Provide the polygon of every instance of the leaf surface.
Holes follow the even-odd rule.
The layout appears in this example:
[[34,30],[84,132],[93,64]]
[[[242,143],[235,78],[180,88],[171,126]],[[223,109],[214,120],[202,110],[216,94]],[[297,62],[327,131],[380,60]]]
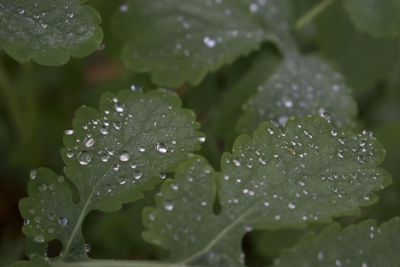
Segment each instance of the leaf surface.
[[400,0],[387,0],[383,1],[379,0],[346,0],[344,4],[354,23],[359,30],[370,33],[372,36],[381,38],[390,37],[394,37],[399,33],[400,15]]
[[[335,216],[359,213],[359,206],[368,205],[376,201],[376,197],[371,191],[381,189],[390,182],[390,177],[384,170],[374,167],[383,161],[384,150],[374,138],[346,131],[332,132],[332,126],[319,116],[312,116],[302,119],[289,119],[284,131],[270,123],[264,123],[254,132],[253,139],[244,134],[238,138],[233,148],[233,152],[224,154],[221,173],[214,173],[210,166],[203,158],[195,157],[181,165],[174,180],[167,180],[162,186],[161,192],[156,199],[157,207],[146,209],[143,214],[145,226],[149,229],[144,234],[145,240],[168,249],[170,253],[169,265],[180,266],[243,266],[241,255],[241,239],[245,233],[254,229],[275,229],[289,227],[301,227],[312,221],[323,222],[329,221]],[[217,216],[212,212],[218,185],[218,200],[221,204],[221,212]]]
[[384,223],[378,228],[375,221],[371,220],[364,221],[356,225],[350,226],[341,231],[339,224],[334,224],[325,229],[317,238],[314,233],[307,234],[293,249],[284,250],[281,254],[280,258],[273,265],[277,267],[294,266],[304,267],[309,266],[321,267],[330,266],[367,267],[376,267],[381,266],[394,267],[400,265],[400,258],[398,254],[400,249],[400,240],[399,236],[400,230],[400,218],[398,217]]
[[114,17],[113,26],[115,33],[121,38],[127,40],[122,53],[122,58],[130,69],[139,72],[152,72],[152,76],[155,83],[176,87],[186,82],[197,85],[207,73],[233,61],[241,55],[245,55],[258,48],[263,41],[272,40],[278,44],[284,52],[294,49],[289,31],[290,9],[289,1],[280,1],[274,0],[253,2],[248,0],[220,0],[214,1],[192,0],[185,1],[173,0],[152,1],[142,0],[131,1]]
[[258,92],[251,97],[243,107],[244,113],[239,120],[237,127],[238,132],[250,134],[261,122],[276,119],[283,126],[290,116],[305,116],[311,114],[321,114],[328,112],[331,121],[336,128],[354,128],[354,119],[357,110],[356,105],[351,96],[351,90],[345,84],[341,75],[327,64],[317,57],[303,56],[297,54],[293,54],[285,59],[283,62],[266,82],[258,87]]
[[0,3],[0,49],[4,49],[12,57],[22,63],[26,62],[31,58],[39,64],[54,66],[62,65],[69,61],[70,56],[81,57],[88,55],[97,49],[103,38],[103,34],[102,29],[98,26],[101,21],[100,15],[92,8],[82,4],[87,1],[77,0],[65,0],[61,1],[45,0],[2,0]]
[[[175,170],[177,164],[187,158],[188,153],[198,149],[203,135],[196,130],[199,126],[192,111],[181,108],[181,101],[176,95],[165,91],[153,91],[146,94],[130,91],[121,91],[117,96],[107,93],[102,96],[99,111],[92,108],[82,107],[77,110],[72,129],[65,132],[64,139],[65,148],[61,152],[66,166],[64,171],[69,180],[75,185],[79,193],[79,202],[75,204],[71,199],[71,192],[63,176],[59,176],[54,172],[45,168],[32,171],[28,187],[29,197],[22,199],[20,203],[20,210],[25,222],[23,232],[34,240],[39,248],[45,247],[46,243],[54,239],[59,239],[64,247],[59,261],[74,261],[86,259],[85,244],[81,231],[82,222],[87,214],[94,209],[102,211],[114,211],[120,209],[122,204],[134,201],[142,197],[142,191],[149,190],[165,178],[164,172]],[[41,254],[31,247],[26,249],[28,254]]]

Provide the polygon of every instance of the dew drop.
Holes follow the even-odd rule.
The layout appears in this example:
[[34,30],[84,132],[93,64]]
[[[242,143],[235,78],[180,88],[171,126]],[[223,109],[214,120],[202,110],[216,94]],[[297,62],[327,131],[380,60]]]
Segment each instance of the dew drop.
[[142,172],[139,170],[135,170],[133,176],[134,174],[134,178],[138,180],[139,179],[142,177]]
[[65,129],[65,134],[68,135],[72,135],[74,132],[75,131],[71,129],[67,129],[66,131]]
[[157,151],[161,153],[166,153],[168,150],[168,145],[166,143],[162,142],[163,143],[158,143],[156,147]]
[[66,155],[68,158],[72,158],[74,156],[74,152],[70,149],[69,149],[66,154]]
[[115,110],[120,113],[124,111],[125,107],[126,106],[122,103],[118,102],[115,104]]
[[43,243],[44,241],[45,240],[43,235],[42,234],[34,236],[34,241],[38,243]]
[[127,151],[123,151],[120,155],[119,159],[124,162],[128,161],[129,159],[129,153]]
[[160,173],[160,177],[161,179],[165,179],[166,177],[166,173]]
[[199,136],[198,141],[202,143],[205,142],[206,138],[204,137],[200,137]]
[[30,175],[30,179],[32,179],[32,180],[36,178],[37,174],[37,171],[35,170],[31,170],[29,177]]
[[81,165],[86,165],[91,162],[92,157],[91,153],[90,153],[87,151],[84,150],[78,154],[78,160]]
[[165,200],[164,203],[164,207],[167,211],[171,211],[175,208],[174,207],[173,203],[169,200]]
[[47,189],[47,185],[46,184],[42,184],[38,187],[38,191],[41,192],[45,192]]
[[68,219],[65,217],[61,217],[58,221],[58,223],[62,226],[66,226],[68,222]]
[[84,143],[87,148],[88,146],[88,148],[93,146],[95,142],[94,139],[88,136],[88,137],[85,138]]
[[328,112],[324,112],[322,113],[321,114],[322,119],[323,118],[328,122],[332,121],[331,120],[331,116]]
[[89,252],[91,250],[91,246],[89,244],[85,244],[84,249],[85,247],[85,252]]
[[101,159],[103,162],[107,162],[109,160],[110,156],[111,155],[107,152],[104,152],[101,157]]

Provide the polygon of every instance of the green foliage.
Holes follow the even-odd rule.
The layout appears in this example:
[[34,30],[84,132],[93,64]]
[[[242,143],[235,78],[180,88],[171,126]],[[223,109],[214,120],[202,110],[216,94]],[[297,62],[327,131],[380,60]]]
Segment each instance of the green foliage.
[[[0,157],[2,164],[0,187],[4,192],[0,201],[0,225],[6,225],[0,248],[3,263],[18,267],[48,266],[63,267],[148,267],[333,266],[399,266],[399,234],[399,133],[400,70],[398,29],[400,20],[400,0],[377,1],[343,0],[185,0],[129,0],[121,2],[74,0],[0,0],[0,46],[5,52],[0,54]],[[41,65],[57,66],[65,64],[73,57],[87,56],[98,48],[98,52],[58,68],[40,66],[32,62],[20,67],[31,58]],[[18,198],[27,259],[19,256],[22,238],[17,203]],[[55,156],[62,145],[58,137],[63,134],[61,157]],[[100,97],[99,110],[82,105],[95,105]],[[374,130],[375,134],[368,130],[360,131],[362,125]],[[27,184],[28,197],[20,186]],[[104,37],[99,25],[104,19]],[[70,121],[76,109],[71,129]]]
[[70,55],[76,57],[83,57],[94,51],[99,45],[103,37],[103,33],[101,29],[98,25],[101,21],[100,16],[94,9],[88,6],[81,6],[87,0],[66,0],[62,1],[42,0],[3,0],[0,4],[0,12],[1,16],[0,25],[0,49],[4,49],[11,56],[22,63],[27,61],[31,58],[40,64],[55,66],[64,64],[69,61]]
[[355,25],[362,31],[368,32],[375,37],[393,37],[397,35],[399,31],[400,15],[400,0],[388,0],[384,1],[376,0],[346,0],[345,5],[346,10],[348,11]]
[[[308,234],[298,243],[294,249],[283,251],[279,259],[277,259],[274,266],[348,266],[353,267],[364,266],[385,266],[392,267],[399,266],[400,262],[400,257],[397,255],[400,248],[399,236],[400,228],[400,218],[397,217],[385,223],[378,228],[376,224],[373,220],[364,221],[357,225],[350,226],[341,231],[339,224],[334,224],[325,229],[317,238],[313,232]],[[368,253],[376,250],[379,249],[379,253]]]

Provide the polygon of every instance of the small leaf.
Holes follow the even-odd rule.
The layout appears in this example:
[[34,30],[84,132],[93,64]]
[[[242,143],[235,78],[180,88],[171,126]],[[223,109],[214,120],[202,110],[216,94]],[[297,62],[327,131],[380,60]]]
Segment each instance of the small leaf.
[[381,38],[394,37],[399,33],[400,15],[400,0],[346,0],[344,3],[345,8],[349,13],[354,23],[359,30],[370,33],[372,36]]
[[349,226],[341,231],[339,224],[334,224],[325,229],[317,238],[314,233],[307,234],[293,249],[284,250],[274,264],[275,267],[310,266],[320,267],[331,266],[366,267],[379,266],[395,267],[400,265],[400,259],[399,255],[400,247],[400,241],[399,237],[400,227],[400,218],[397,217],[385,223],[378,228],[373,220],[364,221],[356,225]]
[[[233,153],[225,153],[222,159],[222,173],[215,174],[204,158],[194,157],[179,167],[174,180],[167,180],[162,186],[161,192],[156,199],[157,208],[147,208],[144,212],[144,223],[148,230],[144,234],[145,240],[168,249],[170,253],[169,261],[179,266],[243,266],[240,249],[241,239],[245,233],[254,229],[274,229],[290,227],[303,227],[308,222],[328,222],[335,216],[359,213],[359,206],[368,205],[375,202],[377,198],[371,191],[381,189],[390,182],[390,176],[384,170],[374,167],[383,161],[384,151],[380,144],[372,137],[354,134],[348,131],[340,131],[332,136],[332,126],[319,116],[312,116],[302,119],[289,119],[284,130],[265,122],[254,132],[253,139],[244,134],[238,138],[233,148]],[[218,179],[218,193],[222,212],[218,215],[212,213],[217,189],[215,179]]]
[[127,40],[122,53],[122,58],[130,69],[139,72],[153,72],[152,76],[155,83],[176,87],[186,82],[197,85],[207,73],[235,60],[240,56],[248,54],[258,48],[264,40],[274,40],[284,52],[295,49],[289,33],[290,1],[274,0],[254,2],[246,0],[234,0],[214,1],[192,0],[185,1],[173,0],[152,1],[142,0],[128,2],[125,9],[114,16],[113,27],[115,32],[119,38]]
[[244,106],[244,113],[239,120],[237,128],[239,133],[250,133],[263,121],[267,121],[275,119],[283,126],[290,116],[305,116],[309,114],[319,114],[330,113],[326,117],[331,120],[334,126],[340,129],[347,128],[354,128],[354,120],[357,110],[356,105],[351,95],[351,91],[344,83],[341,75],[320,59],[316,57],[301,56],[297,54],[293,54],[287,57],[281,65],[269,79],[262,85],[258,86],[258,92],[252,96]]
[[63,1],[43,0],[5,0],[0,3],[0,49],[4,49],[12,57],[22,63],[26,62],[31,58],[39,64],[54,66],[62,65],[69,61],[70,55],[76,57],[83,57],[95,51],[103,39],[103,34],[102,30],[98,25],[101,21],[100,15],[91,7],[81,5],[87,0],[67,0]]
[[[77,110],[72,129],[66,131],[64,138],[65,147],[61,152],[66,165],[65,173],[79,191],[79,203],[72,203],[70,190],[63,176],[58,176],[53,171],[43,168],[32,171],[28,185],[29,197],[21,200],[20,210],[25,222],[23,232],[40,246],[45,246],[50,240],[59,239],[63,246],[61,260],[86,260],[85,244],[81,231],[82,221],[91,210],[111,211],[118,210],[122,204],[134,201],[142,197],[142,191],[149,190],[162,181],[163,172],[174,171],[177,164],[187,158],[188,153],[198,149],[202,134],[196,131],[199,126],[195,121],[195,114],[189,110],[181,109],[181,101],[176,95],[165,91],[152,91],[146,94],[130,91],[122,91],[116,96],[107,92],[101,99],[99,112],[93,108],[83,107]],[[27,254],[36,253],[38,248],[27,249]]]

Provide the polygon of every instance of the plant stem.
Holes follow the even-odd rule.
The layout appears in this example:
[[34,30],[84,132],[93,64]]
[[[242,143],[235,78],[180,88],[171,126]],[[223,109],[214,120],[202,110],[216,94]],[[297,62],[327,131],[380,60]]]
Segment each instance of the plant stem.
[[20,104],[17,93],[12,86],[10,81],[9,76],[0,60],[0,92],[2,93],[5,100],[4,103],[8,111],[12,121],[15,125],[20,140],[25,140],[26,134],[29,134],[25,131],[24,120]]
[[336,0],[322,0],[310,10],[305,14],[299,18],[295,25],[296,30],[300,30],[311,21],[320,14]]

